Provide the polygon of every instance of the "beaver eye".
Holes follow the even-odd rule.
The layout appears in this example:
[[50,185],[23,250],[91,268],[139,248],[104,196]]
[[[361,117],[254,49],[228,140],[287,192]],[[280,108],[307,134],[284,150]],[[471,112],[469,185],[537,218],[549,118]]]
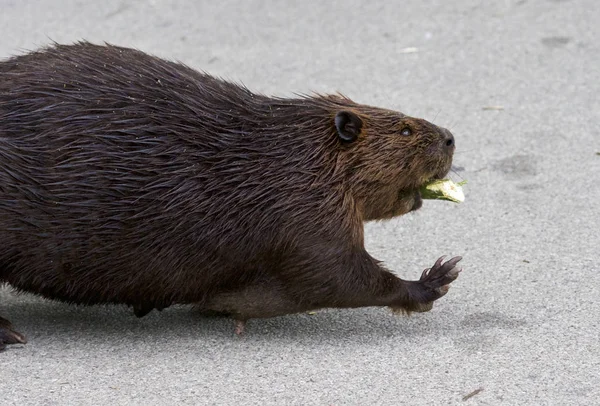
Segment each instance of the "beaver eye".
[[401,135],[406,136],[410,136],[412,133],[411,129],[407,127],[406,127],[401,130]]

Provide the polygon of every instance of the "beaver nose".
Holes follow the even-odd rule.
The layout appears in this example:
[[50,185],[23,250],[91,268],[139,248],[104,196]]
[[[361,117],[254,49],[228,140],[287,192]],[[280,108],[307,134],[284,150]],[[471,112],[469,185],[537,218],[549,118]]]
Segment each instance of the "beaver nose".
[[442,133],[443,133],[444,140],[444,144],[447,149],[452,150],[455,148],[455,142],[453,134],[448,130],[447,129],[443,129]]

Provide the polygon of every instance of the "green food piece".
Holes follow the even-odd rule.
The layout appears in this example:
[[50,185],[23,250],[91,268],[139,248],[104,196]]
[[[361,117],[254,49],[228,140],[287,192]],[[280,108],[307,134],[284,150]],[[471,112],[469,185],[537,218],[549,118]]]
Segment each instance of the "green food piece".
[[467,181],[456,183],[449,179],[443,179],[441,180],[434,180],[425,185],[420,188],[421,197],[424,199],[448,200],[456,203],[460,203],[464,201],[464,194],[462,187]]

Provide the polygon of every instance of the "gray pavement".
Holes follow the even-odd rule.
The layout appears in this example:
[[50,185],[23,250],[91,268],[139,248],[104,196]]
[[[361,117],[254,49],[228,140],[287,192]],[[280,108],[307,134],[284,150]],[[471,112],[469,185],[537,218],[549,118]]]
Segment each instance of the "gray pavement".
[[[67,43],[84,38],[136,47],[242,83],[256,91],[284,96],[297,92],[342,92],[359,102],[397,109],[451,128],[457,140],[455,180],[468,179],[466,203],[426,202],[420,212],[387,222],[366,225],[368,250],[403,277],[414,279],[441,254],[463,255],[464,272],[432,312],[401,318],[384,309],[329,311],[250,322],[244,339],[234,337],[231,321],[201,319],[187,308],[171,308],[137,320],[126,307],[74,307],[0,289],[0,314],[10,319],[31,340],[26,346],[13,346],[0,355],[0,405],[314,404],[319,405],[589,405],[600,404],[600,268],[597,257],[600,246],[600,4],[596,0],[410,1],[395,2],[253,1],[38,1],[0,0],[0,58],[55,41]],[[465,402],[462,397],[483,388]]]

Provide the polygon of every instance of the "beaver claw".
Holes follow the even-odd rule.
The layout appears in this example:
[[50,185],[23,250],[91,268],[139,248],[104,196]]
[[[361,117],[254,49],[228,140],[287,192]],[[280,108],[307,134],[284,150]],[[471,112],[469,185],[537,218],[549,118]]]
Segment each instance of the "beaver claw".
[[4,350],[6,346],[10,344],[18,344],[20,343],[25,344],[27,341],[24,335],[13,330],[11,323],[7,320],[0,317],[0,351]]
[[410,291],[410,297],[411,301],[407,307],[408,311],[422,312],[429,311],[433,306],[433,302],[446,294],[449,289],[449,284],[457,278],[462,269],[455,266],[463,257],[457,256],[443,263],[445,256],[441,256],[436,262],[433,267],[424,270],[419,280],[411,283]]

